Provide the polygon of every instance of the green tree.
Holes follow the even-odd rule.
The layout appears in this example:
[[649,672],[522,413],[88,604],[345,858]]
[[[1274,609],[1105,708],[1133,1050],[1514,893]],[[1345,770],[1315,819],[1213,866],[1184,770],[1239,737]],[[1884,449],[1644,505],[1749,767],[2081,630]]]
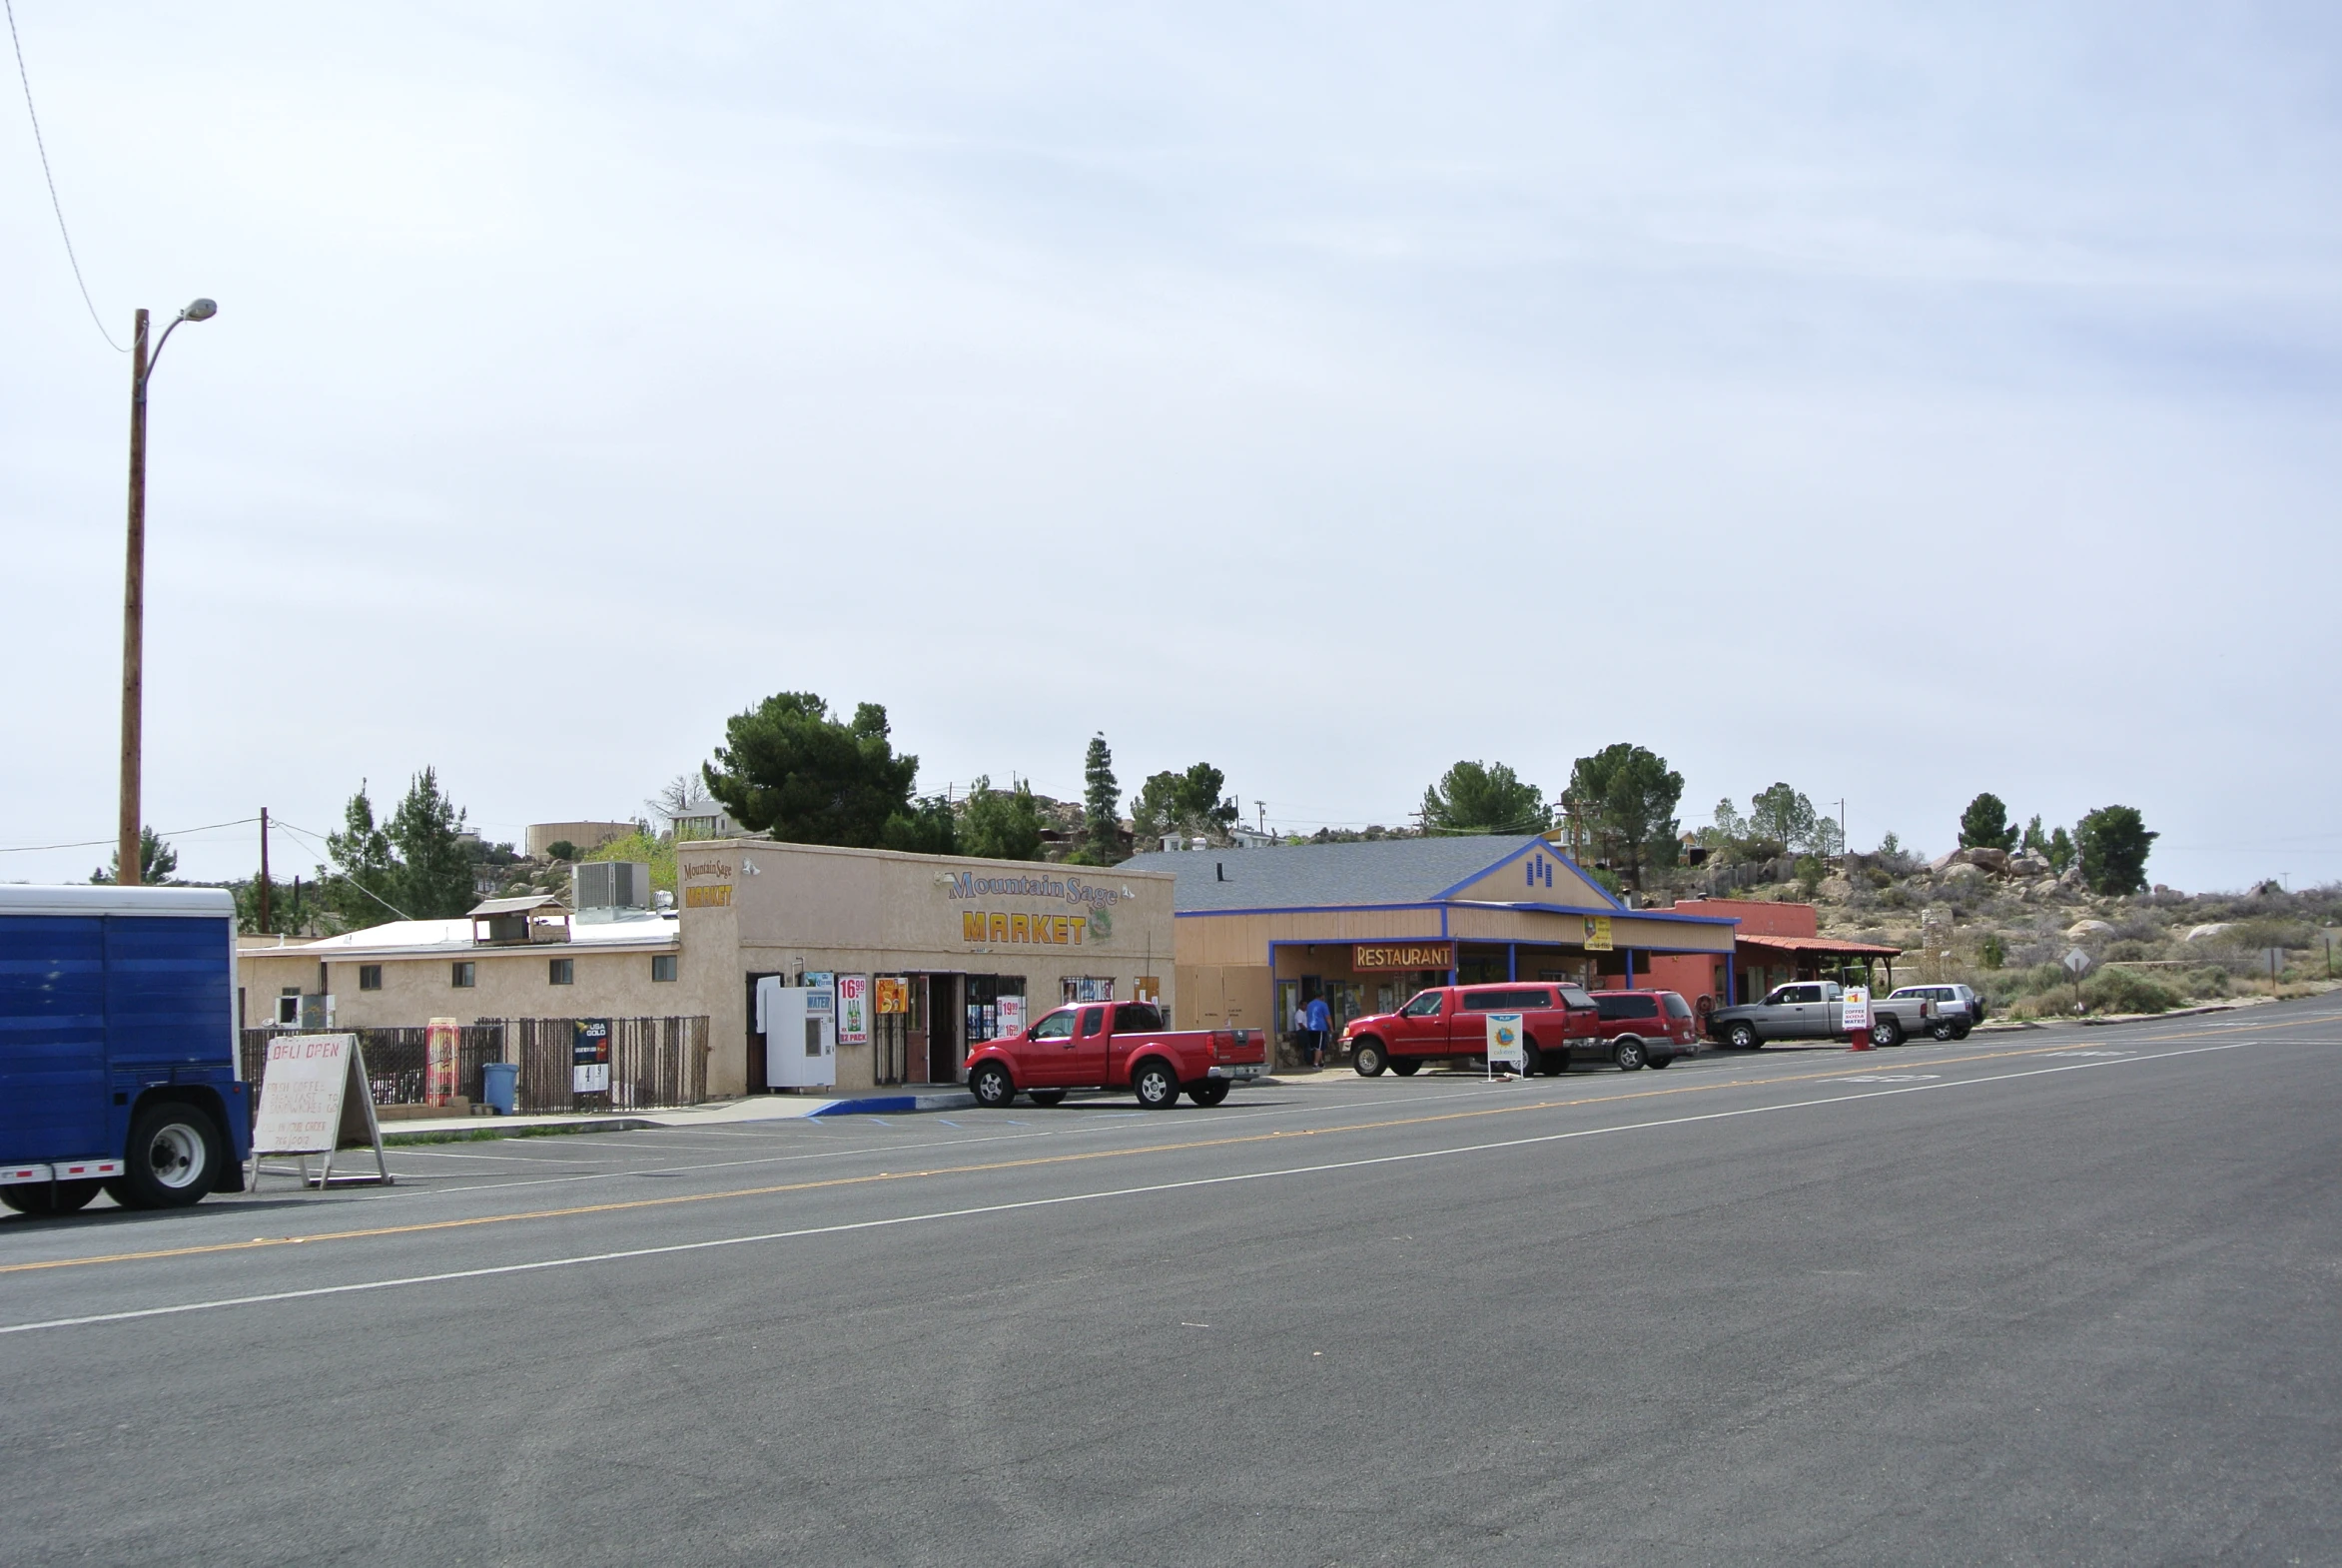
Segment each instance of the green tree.
[[881,847],[911,853],[946,855],[959,853],[955,815],[950,802],[941,795],[918,798],[911,803],[908,810],[891,815],[882,828]]
[[1961,815],[1958,832],[1958,848],[1986,848],[2008,851],[2016,846],[2017,836],[2007,819],[2006,806],[1997,796],[1985,791],[1974,797]]
[[961,853],[980,858],[1033,861],[1042,858],[1043,818],[1027,780],[1014,780],[1011,791],[993,789],[988,776],[977,779],[963,808],[957,831]]
[[892,751],[885,708],[861,703],[849,724],[833,719],[823,698],[809,692],[783,692],[726,721],[726,742],[701,769],[710,792],[739,825],[790,842],[875,847],[885,844],[889,824],[894,818],[914,819],[911,791],[919,767],[917,757]]
[[1105,866],[1117,863],[1122,857],[1119,830],[1119,784],[1112,768],[1112,753],[1102,733],[1098,733],[1088,744],[1085,762],[1085,848],[1094,864]]
[[[178,864],[175,850],[167,841],[161,840],[151,827],[142,826],[140,830],[140,882],[144,885],[162,885],[170,882]],[[119,848],[110,856],[107,867],[94,870],[90,878],[90,883],[110,885],[118,881],[120,868]]]
[[1143,843],[1175,833],[1183,836],[1224,834],[1238,815],[1233,799],[1220,796],[1225,781],[1221,769],[1199,761],[1182,772],[1163,771],[1148,777],[1131,803],[1135,836]]
[[2114,805],[2094,810],[2080,819],[2074,835],[2083,878],[2091,890],[2102,895],[2125,894],[2145,890],[2144,868],[2152,841],[2160,835],[2145,829],[2140,812],[2130,806]]
[[2071,837],[2062,825],[2053,830],[2047,842],[2046,856],[2054,870],[2061,875],[2075,862],[2075,847]]
[[1752,836],[1779,845],[1781,854],[1811,842],[1817,830],[1819,817],[1810,799],[1785,782],[1778,782],[1752,798],[1751,812],[1748,820]]
[[397,860],[393,900],[416,920],[454,919],[463,915],[476,904],[469,849],[461,840],[466,816],[440,792],[434,768],[428,766],[410,778],[410,788],[384,828]]
[[239,932],[249,934],[300,935],[313,929],[318,910],[314,886],[305,886],[298,881],[290,884],[270,878],[269,919],[265,930],[260,919],[259,895],[260,881],[257,876],[231,884],[237,907]]
[[1509,764],[1459,760],[1425,794],[1422,810],[1426,832],[1454,834],[1543,832],[1551,823],[1551,811],[1540,788],[1519,778]]
[[553,861],[574,863],[582,858],[578,847],[571,841],[564,839],[550,842],[546,847],[547,856]]
[[366,780],[346,805],[344,830],[327,836],[328,850],[334,866],[321,898],[329,911],[346,926],[361,927],[379,925],[387,918],[409,918],[396,901],[397,861],[389,835],[376,822]]
[[1644,747],[1618,742],[1574,763],[1567,795],[1590,824],[1614,867],[1624,856],[1632,886],[1641,888],[1646,865],[1667,866],[1675,863],[1679,829],[1674,814],[1685,784],[1680,774],[1669,769],[1666,761]]
[[2048,840],[2043,831],[2041,816],[2035,813],[2029,820],[2020,837],[2017,848],[2025,852],[2046,855]]
[[678,887],[676,846],[672,833],[653,833],[646,827],[638,826],[635,831],[623,837],[609,841],[583,856],[585,862],[636,862],[648,864],[652,889],[675,893]]

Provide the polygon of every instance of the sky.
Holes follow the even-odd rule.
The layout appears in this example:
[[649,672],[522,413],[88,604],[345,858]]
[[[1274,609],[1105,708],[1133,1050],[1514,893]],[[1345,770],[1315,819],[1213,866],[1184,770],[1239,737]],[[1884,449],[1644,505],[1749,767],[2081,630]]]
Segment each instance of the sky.
[[[1960,808],[1982,789],[2050,825],[2128,803],[2158,832],[2149,877],[2187,891],[2342,880],[2334,684],[2342,453],[2342,13],[2323,3],[1593,5],[760,5],[12,3],[60,201],[104,331],[211,296],[220,315],[175,335],[151,395],[145,812],[200,880],[249,875],[267,805],[279,876],[312,865],[362,779],[383,811],[425,764],[491,839],[540,821],[627,817],[721,742],[725,720],[778,690],[884,704],[928,791],[986,776],[1078,798],[1085,742],[1103,731],[1124,786],[1204,759],[1271,828],[1402,824],[1455,760],[1502,761],[1557,794],[1575,758],[1620,740],[1652,747],[1683,774],[1686,828],[1781,779],[1847,817],[1853,844],[1951,849]],[[0,102],[0,499],[10,679],[0,705],[0,880],[84,879],[115,830],[127,374],[78,294],[21,99]]]

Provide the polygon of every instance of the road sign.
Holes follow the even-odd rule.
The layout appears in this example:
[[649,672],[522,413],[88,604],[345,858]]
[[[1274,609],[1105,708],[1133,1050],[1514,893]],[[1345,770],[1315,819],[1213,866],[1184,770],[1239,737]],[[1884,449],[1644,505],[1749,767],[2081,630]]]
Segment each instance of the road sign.
[[2068,951],[2061,962],[2064,968],[2077,978],[2092,968],[2094,960],[2085,952],[2077,947]]

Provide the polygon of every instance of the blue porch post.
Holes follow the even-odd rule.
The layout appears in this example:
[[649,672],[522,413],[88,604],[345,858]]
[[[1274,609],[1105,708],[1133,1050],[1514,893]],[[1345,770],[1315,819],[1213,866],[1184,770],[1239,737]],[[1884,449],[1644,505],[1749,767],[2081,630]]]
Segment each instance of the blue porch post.
[[1636,983],[1634,956],[1634,950],[1624,950],[1624,987],[1629,990],[1635,989]]
[[1508,943],[1508,981],[1518,981],[1518,965],[1517,961],[1518,943]]

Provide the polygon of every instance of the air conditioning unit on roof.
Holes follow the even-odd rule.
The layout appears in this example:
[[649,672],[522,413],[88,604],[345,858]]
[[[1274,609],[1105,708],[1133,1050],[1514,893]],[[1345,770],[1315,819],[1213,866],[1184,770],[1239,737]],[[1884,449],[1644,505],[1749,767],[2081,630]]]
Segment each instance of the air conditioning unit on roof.
[[647,911],[651,903],[649,864],[638,862],[591,862],[578,865],[573,872],[573,904],[577,921],[589,923],[615,920],[621,912]]

